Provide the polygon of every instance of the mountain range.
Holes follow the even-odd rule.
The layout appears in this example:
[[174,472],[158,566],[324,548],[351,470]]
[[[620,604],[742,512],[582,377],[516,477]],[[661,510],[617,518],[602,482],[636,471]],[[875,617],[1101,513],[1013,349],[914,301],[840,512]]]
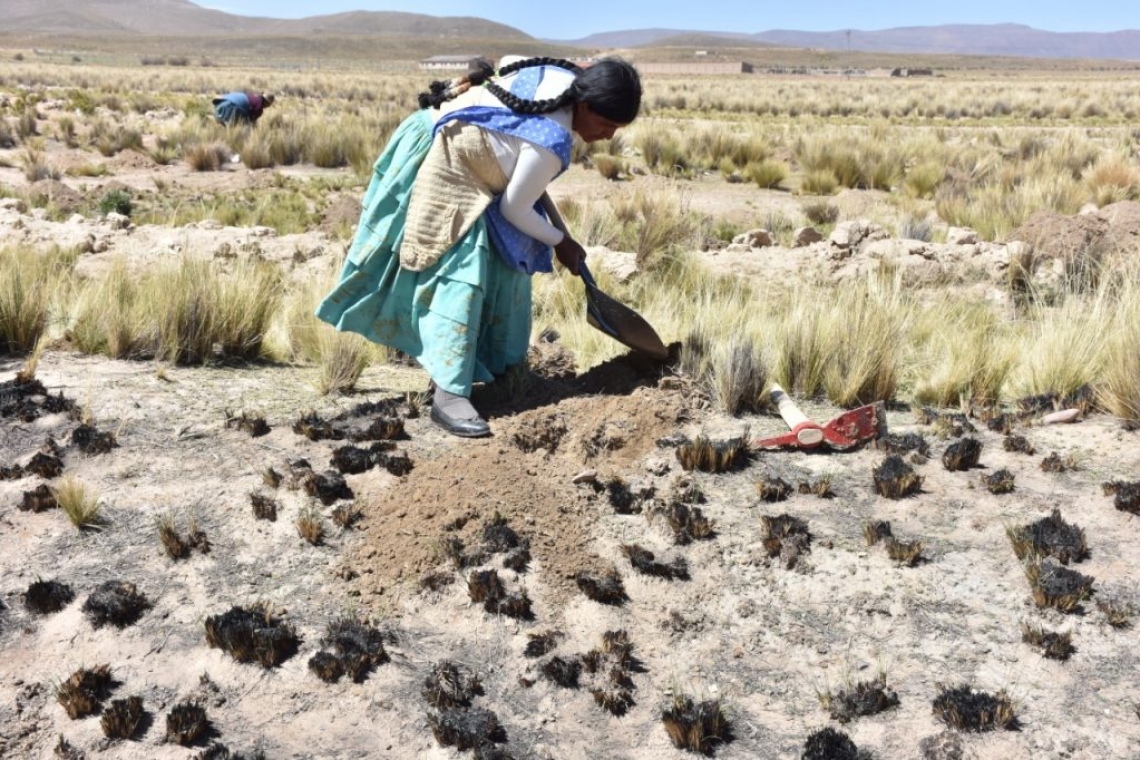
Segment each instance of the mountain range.
[[[516,28],[486,19],[471,17],[439,17],[403,12],[357,11],[295,19],[247,17],[205,8],[187,0],[0,0],[0,35],[132,36],[173,37],[277,36],[466,38],[526,42],[540,42]],[[1017,56],[1035,58],[1140,59],[1140,29],[1104,33],[1043,31],[1019,24],[949,25],[868,30],[845,29],[823,32],[772,30],[753,33],[652,29],[609,31],[574,40],[545,40],[551,44],[595,50],[649,47],[756,46],[887,53]]]

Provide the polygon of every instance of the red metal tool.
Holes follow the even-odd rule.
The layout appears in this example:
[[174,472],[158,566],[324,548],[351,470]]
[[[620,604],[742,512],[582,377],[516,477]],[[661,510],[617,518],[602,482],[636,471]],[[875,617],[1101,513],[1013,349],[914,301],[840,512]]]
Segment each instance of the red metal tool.
[[843,413],[822,425],[810,420],[779,385],[773,384],[770,395],[781,416],[791,429],[789,434],[751,441],[750,446],[755,449],[777,450],[787,448],[810,450],[823,446],[832,450],[841,451],[852,449],[869,440],[880,437],[886,433],[886,415],[882,403],[866,405]]

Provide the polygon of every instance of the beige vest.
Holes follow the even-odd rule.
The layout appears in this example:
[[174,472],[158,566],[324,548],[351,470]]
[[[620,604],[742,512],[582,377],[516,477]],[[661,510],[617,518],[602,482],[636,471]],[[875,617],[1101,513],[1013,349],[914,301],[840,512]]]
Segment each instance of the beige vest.
[[459,121],[451,121],[440,128],[417,174],[410,199],[403,241],[399,252],[401,267],[414,271],[422,271],[433,264],[466,233],[495,197],[505,190],[508,180],[498,162],[482,129]]

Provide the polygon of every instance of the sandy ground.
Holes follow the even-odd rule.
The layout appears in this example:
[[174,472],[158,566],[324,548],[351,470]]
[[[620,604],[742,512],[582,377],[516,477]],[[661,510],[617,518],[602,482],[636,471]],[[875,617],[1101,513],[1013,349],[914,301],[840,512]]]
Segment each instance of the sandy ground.
[[[827,725],[842,730],[876,758],[1130,758],[1140,756],[1135,627],[1113,628],[1095,601],[1140,602],[1134,569],[1140,560],[1135,516],[1115,509],[1101,483],[1136,479],[1140,466],[1138,434],[1101,415],[1049,427],[1030,416],[1017,425],[1036,453],[1006,452],[1002,436],[975,419],[983,449],[978,468],[950,473],[939,460],[951,442],[901,407],[887,413],[889,431],[921,433],[932,448],[920,493],[896,501],[875,494],[871,474],[885,452],[871,447],[844,453],[760,452],[728,473],[684,472],[677,458],[678,435],[719,441],[784,432],[773,414],[726,418],[702,410],[668,369],[652,371],[622,358],[572,378],[538,373],[522,389],[480,391],[495,436],[467,442],[440,434],[414,402],[427,383],[421,370],[397,366],[373,367],[350,398],[324,399],[313,390],[314,370],[284,365],[171,369],[49,350],[35,373],[51,394],[62,394],[119,444],[105,453],[82,454],[72,436],[80,422],[62,412],[0,417],[0,467],[27,466],[49,437],[58,444],[64,472],[98,489],[105,521],[97,530],[77,531],[60,510],[24,511],[24,493],[59,479],[23,474],[0,485],[0,757],[53,758],[60,737],[90,758],[188,758],[218,741],[237,753],[261,749],[268,758],[452,758],[472,756],[436,742],[423,686],[434,666],[445,660],[461,663],[483,682],[473,706],[493,711],[504,730],[497,747],[515,758],[679,758],[660,721],[671,694],[721,700],[733,740],[715,745],[717,758],[798,758],[809,734]],[[72,244],[69,234],[107,239],[83,261],[92,268],[119,250],[157,256],[259,240],[264,255],[287,262],[300,244],[320,259],[339,250],[322,232],[292,237],[224,228],[116,230],[99,219],[54,224],[11,206],[0,210],[0,226],[23,242]],[[363,403],[388,404],[406,420],[396,446],[413,468],[398,475],[381,466],[343,476],[350,493],[326,503],[288,485],[267,485],[267,468],[287,475],[301,458],[322,473],[344,440],[310,440],[292,428],[308,412],[360,426],[382,415]],[[1095,579],[1096,595],[1069,614],[1037,607],[1005,531],[1045,518],[1054,510],[1085,531],[1091,556],[1072,567]],[[237,606],[260,605],[282,617],[301,637],[297,651],[275,668],[239,662],[206,642],[206,620]],[[559,686],[543,674],[552,656],[572,660],[599,646],[606,631],[626,631],[638,666],[630,672],[632,706],[618,718],[595,704],[585,675],[579,688]],[[98,715],[70,720],[54,693],[77,668],[108,664],[116,684],[106,701],[139,695],[148,716],[132,740],[105,740]],[[331,623],[349,615],[381,629],[389,658],[360,681],[321,682],[308,667]],[[1019,729],[948,735],[931,708],[942,687],[961,684],[1012,697]],[[880,674],[898,698],[897,707],[844,724],[830,718],[818,699]],[[134,624],[96,627],[82,609],[96,587],[109,579],[133,582],[151,603]],[[786,514],[807,521],[811,547],[791,566],[767,555],[762,518]],[[710,537],[678,546],[660,510],[696,488],[715,530]],[[471,599],[467,580],[494,568],[509,592],[528,595],[531,619],[492,614]],[[212,734],[189,749],[164,740],[170,709],[188,698],[206,708]],[[501,554],[470,555],[496,515],[530,544],[530,562],[508,570]],[[888,520],[896,538],[924,541],[923,562],[904,567],[863,539],[868,520]],[[209,552],[172,560],[159,542],[157,521],[165,515],[185,532],[193,521],[209,540]],[[1067,661],[1048,659],[1021,639],[1023,623],[1071,633],[1075,651]],[[75,595],[58,613],[32,614],[24,594],[37,579],[66,582]],[[756,483],[773,476],[795,484],[831,479],[832,497],[795,493],[778,504],[761,500]],[[673,580],[640,574],[622,550],[638,544],[666,563],[684,560],[689,578]],[[616,572],[625,590],[621,604],[601,604],[580,592],[579,574]],[[302,512],[320,513],[328,535],[319,547],[302,540],[295,524]],[[257,438],[226,423],[240,412],[265,418],[270,432]],[[1005,467],[1016,478],[1013,493],[993,496],[980,480]],[[541,658],[525,656],[533,634],[559,631],[556,647]],[[251,493],[278,501],[276,521],[254,517]],[[609,485],[622,485],[640,496],[633,510],[616,508]],[[834,268],[851,264],[823,245],[802,255]],[[351,528],[337,527],[332,511],[350,503],[362,516]],[[1042,471],[1044,457],[1055,453],[1076,466],[1060,473]],[[0,382],[12,382],[21,361],[0,359]],[[447,557],[456,538],[470,554],[462,569]],[[841,410],[804,403],[807,413],[823,421]],[[746,253],[718,253],[720,267]]]

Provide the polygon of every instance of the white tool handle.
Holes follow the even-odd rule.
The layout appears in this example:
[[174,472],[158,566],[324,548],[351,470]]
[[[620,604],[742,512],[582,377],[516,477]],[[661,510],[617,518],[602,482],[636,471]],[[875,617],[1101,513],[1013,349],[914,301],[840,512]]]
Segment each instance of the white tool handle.
[[796,405],[780,385],[773,383],[770,393],[770,397],[775,404],[780,415],[792,430],[796,433],[797,441],[803,446],[812,446],[821,443],[824,437],[824,433],[820,426],[808,418]]

